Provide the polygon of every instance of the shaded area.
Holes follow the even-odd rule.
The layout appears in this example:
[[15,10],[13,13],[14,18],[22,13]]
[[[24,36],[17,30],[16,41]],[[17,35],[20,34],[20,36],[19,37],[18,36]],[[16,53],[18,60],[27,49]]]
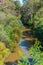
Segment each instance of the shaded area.
[[[18,65],[18,61],[15,61],[16,62],[10,62],[4,64],[6,65]],[[31,58],[28,59],[29,62],[27,64],[29,65],[30,62],[30,65],[32,65],[31,61],[32,63],[33,61],[33,59]],[[21,62],[25,62],[22,60],[23,59],[19,60]]]
[[27,58],[31,58],[29,50],[32,45],[34,44],[35,38],[34,38],[32,30],[24,27],[22,31],[23,32],[22,37],[23,38],[19,41],[21,42],[20,46],[22,50],[22,51],[26,56]]
[[4,64],[6,65],[17,65],[17,61],[15,62],[10,62]]

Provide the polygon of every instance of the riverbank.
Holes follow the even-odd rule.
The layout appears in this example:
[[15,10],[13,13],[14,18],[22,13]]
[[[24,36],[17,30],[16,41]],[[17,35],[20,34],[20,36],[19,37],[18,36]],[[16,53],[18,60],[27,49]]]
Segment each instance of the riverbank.
[[30,53],[29,50],[29,49],[33,44],[34,39],[31,29],[25,28],[25,26],[22,30],[22,38],[20,42],[20,46],[17,47],[17,51],[13,53],[10,54],[6,60],[6,63],[10,63],[15,62],[18,60],[20,60],[20,57],[19,52],[21,52],[28,58],[30,58],[31,57],[29,53]]

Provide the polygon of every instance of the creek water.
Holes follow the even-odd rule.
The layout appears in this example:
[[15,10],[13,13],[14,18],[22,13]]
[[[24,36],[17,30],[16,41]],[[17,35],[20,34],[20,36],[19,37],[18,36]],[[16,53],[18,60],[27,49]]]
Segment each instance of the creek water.
[[30,54],[29,53],[29,49],[28,51],[29,45],[30,44],[26,43],[22,38],[20,41],[21,42],[20,45],[21,48],[23,53],[26,55]]
[[30,55],[29,48],[31,47],[31,43],[26,41],[23,39],[21,39],[20,42],[21,42],[20,45],[21,48],[23,53],[27,58],[30,63],[30,65],[32,65],[32,61],[33,61]]

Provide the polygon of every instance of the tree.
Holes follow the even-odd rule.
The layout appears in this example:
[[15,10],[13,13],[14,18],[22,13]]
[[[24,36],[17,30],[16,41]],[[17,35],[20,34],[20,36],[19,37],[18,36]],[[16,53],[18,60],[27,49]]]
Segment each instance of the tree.
[[[34,18],[34,21],[35,25],[34,26],[36,38],[37,37],[41,39],[43,39],[43,8],[40,8],[40,9],[36,14]],[[40,36],[39,37],[39,35],[40,35]]]
[[10,13],[17,16],[20,14],[20,8],[18,0],[15,5],[15,2],[12,0],[3,0],[0,5],[0,11],[2,11],[8,14]]
[[[15,44],[19,43],[20,39],[21,39],[21,28],[22,28],[22,26],[20,22],[20,16],[17,17],[17,16],[15,16],[11,14],[6,14],[4,18],[1,17],[1,19],[0,19],[0,41],[5,43],[5,44],[8,48],[11,48],[12,47],[12,48],[15,48],[16,45]],[[3,14],[3,12],[2,12],[3,16],[5,13]],[[12,45],[12,44],[14,44]],[[16,43],[15,42],[16,42]],[[13,45],[14,45],[14,46]]]
[[40,0],[27,0],[24,4],[22,8],[21,9],[21,13],[22,17],[21,18],[24,24],[27,25],[25,24],[29,25],[29,21],[33,20],[32,21],[34,20],[34,16],[39,9],[40,7]]

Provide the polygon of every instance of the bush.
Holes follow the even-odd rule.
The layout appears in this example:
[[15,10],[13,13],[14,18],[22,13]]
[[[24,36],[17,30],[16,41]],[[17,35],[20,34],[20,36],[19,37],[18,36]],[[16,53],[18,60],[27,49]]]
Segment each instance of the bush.
[[7,47],[9,48],[11,52],[15,52],[16,50],[16,42],[13,42],[9,43]]
[[40,51],[40,46],[41,48],[40,43],[38,40],[36,40],[34,45],[29,49],[31,50],[29,50],[32,61],[30,63],[30,57],[28,60],[25,55],[21,54],[21,57],[22,61],[20,61],[19,60],[18,65],[43,65],[43,52]]
[[43,8],[41,8],[36,14],[34,18],[34,25],[35,23],[34,28],[35,32],[35,36],[41,39],[43,39]]
[[20,52],[21,59],[22,60],[18,61],[18,65],[29,65],[28,59],[27,58],[24,54]]
[[21,38],[22,33],[21,32],[20,28],[16,27],[15,26],[12,30],[11,34],[11,38],[15,43],[15,40],[18,44]]
[[33,45],[30,49],[30,53],[32,57],[33,61],[32,60],[32,65],[43,65],[43,52],[40,51],[40,47],[42,47],[38,45],[40,45],[40,43],[37,39],[34,45],[34,47]]
[[[17,44],[17,41],[19,43],[21,36],[21,30],[22,26],[20,22],[20,16],[18,16],[18,17],[11,14],[7,14],[6,13],[5,18],[2,18],[1,16],[0,23],[0,41],[5,43],[5,44],[8,48],[8,46],[11,42],[12,45],[12,41],[14,46],[15,44],[15,40]],[[2,14],[3,14],[3,13],[2,12]],[[5,14],[5,13],[4,12],[4,14]]]
[[10,50],[9,49],[5,47],[4,43],[0,42],[0,65],[4,65],[5,58],[10,54]]

